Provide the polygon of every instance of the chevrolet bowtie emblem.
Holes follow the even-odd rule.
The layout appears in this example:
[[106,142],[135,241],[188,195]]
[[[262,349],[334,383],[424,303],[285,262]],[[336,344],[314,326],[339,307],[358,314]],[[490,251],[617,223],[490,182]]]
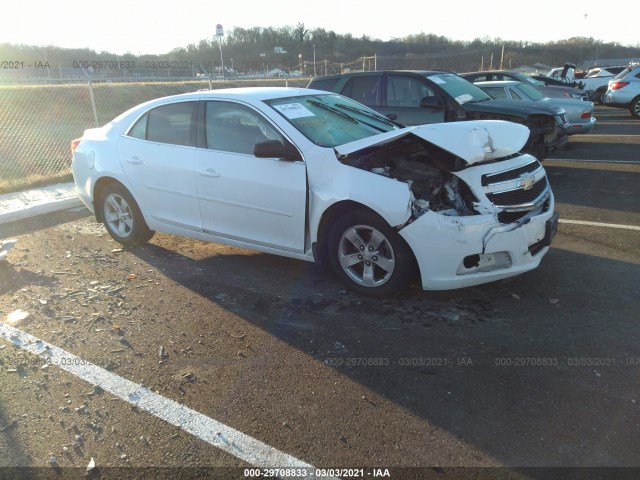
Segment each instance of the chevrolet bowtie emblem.
[[519,186],[521,187],[525,190],[527,190],[531,189],[534,185],[536,183],[535,178],[533,175],[525,175],[520,178]]

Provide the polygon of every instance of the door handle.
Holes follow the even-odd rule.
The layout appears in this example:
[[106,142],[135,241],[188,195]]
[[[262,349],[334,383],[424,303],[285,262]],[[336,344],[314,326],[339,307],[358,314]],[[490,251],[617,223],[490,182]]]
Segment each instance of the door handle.
[[143,163],[138,156],[132,156],[126,160],[127,162],[128,163],[134,165],[138,165]]
[[215,170],[210,168],[203,171],[200,171],[200,174],[204,176],[211,177],[220,177],[220,174]]

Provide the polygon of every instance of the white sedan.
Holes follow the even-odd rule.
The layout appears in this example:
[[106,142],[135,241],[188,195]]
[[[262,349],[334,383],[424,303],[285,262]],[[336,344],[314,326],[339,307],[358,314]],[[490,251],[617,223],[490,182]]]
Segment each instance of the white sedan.
[[115,240],[126,246],[144,243],[157,231],[242,247],[303,260],[330,264],[336,275],[353,289],[366,294],[393,295],[418,277],[424,289],[451,289],[479,284],[519,274],[537,267],[547,250],[558,225],[553,196],[543,166],[532,156],[518,153],[530,135],[526,126],[502,121],[467,121],[404,128],[349,98],[321,91],[285,88],[249,88],[205,91],[158,99],[139,105],[100,128],[86,130],[82,138],[72,141],[74,177],[78,195]]

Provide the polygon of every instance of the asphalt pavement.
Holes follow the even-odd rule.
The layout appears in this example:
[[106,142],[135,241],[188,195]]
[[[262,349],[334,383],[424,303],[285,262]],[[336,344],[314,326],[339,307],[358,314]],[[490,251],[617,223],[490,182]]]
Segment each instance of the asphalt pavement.
[[[570,138],[568,149],[554,153],[545,163],[562,220],[552,248],[538,269],[510,280],[450,292],[424,292],[415,287],[395,298],[371,299],[352,294],[328,274],[305,262],[162,234],[156,235],[148,246],[121,249],[85,209],[77,207],[0,225],[0,239],[18,239],[0,270],[0,448],[1,473],[47,475],[84,474],[93,461],[90,476],[140,478],[244,478],[261,475],[353,478],[382,476],[388,467],[390,478],[604,478],[640,477],[640,338],[637,287],[640,276],[640,152],[640,124],[625,111],[597,107],[598,127],[593,134]],[[289,471],[250,470],[254,466],[291,467]],[[581,470],[553,470],[563,466]]]

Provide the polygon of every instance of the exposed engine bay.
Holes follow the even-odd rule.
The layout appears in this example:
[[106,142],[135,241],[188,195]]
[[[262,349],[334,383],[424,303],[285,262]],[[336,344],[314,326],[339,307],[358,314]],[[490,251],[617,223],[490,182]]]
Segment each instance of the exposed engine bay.
[[419,216],[428,210],[451,216],[459,216],[474,215],[478,213],[473,207],[477,200],[466,184],[452,173],[467,166],[465,161],[449,152],[433,144],[414,135],[409,134],[385,144],[370,147],[340,158],[341,163],[392,178],[408,184],[414,198],[413,205],[414,215]]

